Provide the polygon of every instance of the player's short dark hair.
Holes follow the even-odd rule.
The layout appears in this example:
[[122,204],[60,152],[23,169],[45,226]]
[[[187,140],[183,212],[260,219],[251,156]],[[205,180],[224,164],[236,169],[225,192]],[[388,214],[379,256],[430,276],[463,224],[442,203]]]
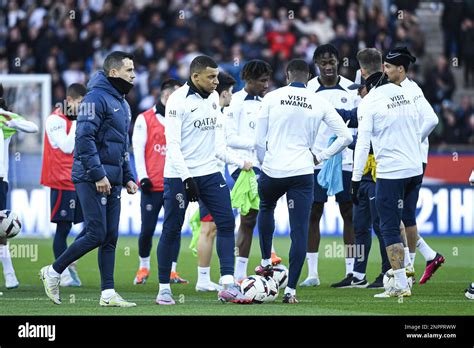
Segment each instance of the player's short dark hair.
[[165,80],[161,83],[160,90],[162,92],[167,89],[170,89],[176,87],[181,87],[182,85],[183,84],[179,81],[175,79],[171,78]]
[[292,59],[288,64],[286,69],[287,73],[297,74],[301,74],[307,76],[309,73],[309,65],[302,59]]
[[193,59],[190,66],[190,74],[198,73],[204,70],[208,67],[213,68],[218,68],[218,66],[216,62],[210,57],[205,55],[200,55]]
[[219,83],[216,89],[219,95],[225,90],[228,90],[230,87],[235,85],[237,81],[230,75],[229,74],[224,72],[220,72],[218,76]]
[[269,63],[265,61],[257,59],[253,59],[255,60],[251,60],[245,64],[241,72],[241,78],[245,81],[258,79],[263,76],[272,74],[273,70]]
[[339,60],[339,54],[338,50],[334,45],[330,44],[325,44],[317,47],[314,52],[313,56],[313,60],[315,63],[317,59],[327,53],[331,54],[329,55],[334,55],[337,60]]
[[356,57],[359,63],[360,67],[366,70],[369,76],[373,74],[382,70],[381,65],[382,67],[382,57],[381,52],[374,48],[366,48],[361,50],[357,53]]
[[127,58],[133,60],[134,58],[133,54],[121,51],[115,51],[111,53],[105,58],[105,60],[103,66],[104,72],[105,70],[106,75],[108,75],[111,69],[120,69],[123,65],[123,59]]
[[79,97],[83,97],[86,95],[87,91],[86,87],[83,85],[79,83],[73,83],[67,88],[66,92],[66,96],[68,96],[74,99],[78,99]]

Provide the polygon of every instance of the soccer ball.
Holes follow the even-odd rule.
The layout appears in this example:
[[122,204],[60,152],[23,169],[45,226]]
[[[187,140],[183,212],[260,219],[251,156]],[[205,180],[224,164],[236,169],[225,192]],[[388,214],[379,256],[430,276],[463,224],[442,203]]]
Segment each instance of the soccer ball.
[[[393,269],[389,269],[384,275],[383,280],[384,289],[387,290],[388,290],[395,285],[395,278],[393,273]],[[411,289],[413,285],[413,281],[412,277],[407,277],[407,282],[410,289]]]
[[267,297],[269,293],[269,289],[266,281],[264,277],[257,275],[251,275],[242,281],[241,286],[240,284],[242,293],[252,300],[252,302],[260,304],[264,302]]
[[267,295],[263,301],[263,302],[267,303],[268,302],[273,302],[278,296],[279,287],[275,280],[271,277],[265,277],[264,280],[266,281],[268,290]]
[[277,265],[278,266],[273,267],[273,278],[277,284],[279,288],[284,288],[287,286],[288,282],[288,268],[285,266],[281,264]]
[[0,238],[12,238],[16,236],[21,230],[21,223],[19,220],[18,216],[15,212],[8,210],[2,210],[0,213]]

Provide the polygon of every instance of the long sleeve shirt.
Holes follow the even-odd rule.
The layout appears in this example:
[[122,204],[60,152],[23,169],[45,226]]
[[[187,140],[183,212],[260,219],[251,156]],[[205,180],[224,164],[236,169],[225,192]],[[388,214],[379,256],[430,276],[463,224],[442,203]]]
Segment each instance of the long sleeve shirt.
[[[262,170],[271,177],[278,178],[309,174],[314,172],[313,153],[318,162],[325,160],[338,153],[348,146],[352,141],[352,135],[343,121],[331,104],[308,89],[301,83],[293,83],[288,86],[280,88],[267,94],[264,98],[257,125],[256,147],[259,160],[262,164]],[[315,141],[319,134],[319,130],[322,122],[338,137],[331,145],[321,150],[314,148]]]

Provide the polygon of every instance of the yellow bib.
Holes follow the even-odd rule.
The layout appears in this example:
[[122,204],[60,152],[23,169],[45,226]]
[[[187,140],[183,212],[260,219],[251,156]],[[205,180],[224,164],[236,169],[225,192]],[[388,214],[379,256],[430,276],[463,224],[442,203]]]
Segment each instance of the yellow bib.
[[375,158],[373,154],[369,154],[368,157],[366,164],[363,171],[363,175],[367,174],[367,173],[371,172],[371,175],[374,182],[376,181],[376,163]]

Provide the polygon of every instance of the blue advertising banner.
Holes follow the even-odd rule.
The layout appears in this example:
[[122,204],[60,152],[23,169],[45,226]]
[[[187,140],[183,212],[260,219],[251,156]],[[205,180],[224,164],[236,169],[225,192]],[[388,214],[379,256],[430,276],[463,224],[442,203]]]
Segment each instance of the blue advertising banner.
[[[474,188],[467,185],[429,184],[421,187],[417,210],[417,223],[420,234],[428,236],[474,236]],[[49,222],[50,214],[49,189],[39,186],[39,173],[41,169],[41,157],[36,155],[24,156],[19,161],[15,161],[15,157],[11,155],[10,176],[10,188],[8,206],[18,214],[23,225],[21,236],[28,237],[48,237],[52,235],[55,229],[55,225]],[[122,196],[122,207],[119,232],[123,236],[137,236],[140,231],[141,218],[140,211],[140,194],[128,195],[124,189]],[[320,227],[322,235],[342,235],[343,220],[340,216],[338,205],[331,196],[326,204]],[[275,236],[289,236],[289,228],[286,198],[282,197],[278,203],[275,212]],[[187,210],[185,223],[183,227],[183,235],[190,235],[189,219],[198,207],[196,203],[191,203]],[[156,235],[161,234],[163,219],[163,210],[160,215],[156,230]],[[73,234],[79,233],[83,227],[79,224],[73,227]],[[240,220],[237,210],[235,211],[237,231]],[[233,185],[232,179],[227,175],[229,187]]]
[[[420,191],[420,197],[418,202],[417,219],[418,229],[421,235],[438,236],[474,236],[474,188],[463,186],[424,186]],[[49,198],[49,190],[42,188],[38,188],[31,190],[16,188],[11,191],[11,209],[17,212],[23,224],[22,236],[27,237],[35,236],[42,237],[50,236],[54,232],[55,225],[49,222],[50,213]],[[139,234],[141,221],[140,210],[140,194],[128,195],[124,189],[122,193],[122,209],[119,228],[120,235],[135,236]],[[323,217],[321,221],[321,234],[326,235],[342,235],[342,222],[336,202],[331,197],[326,204]],[[288,214],[285,196],[278,203],[275,213],[276,236],[284,236],[289,234]],[[183,235],[190,234],[188,221],[194,212],[198,208],[196,203],[191,203],[187,210],[185,223],[183,227]],[[163,218],[162,210],[156,229],[156,236],[161,233]],[[235,211],[237,230],[240,219],[237,211]],[[77,233],[83,228],[79,225],[74,227],[73,232]]]

